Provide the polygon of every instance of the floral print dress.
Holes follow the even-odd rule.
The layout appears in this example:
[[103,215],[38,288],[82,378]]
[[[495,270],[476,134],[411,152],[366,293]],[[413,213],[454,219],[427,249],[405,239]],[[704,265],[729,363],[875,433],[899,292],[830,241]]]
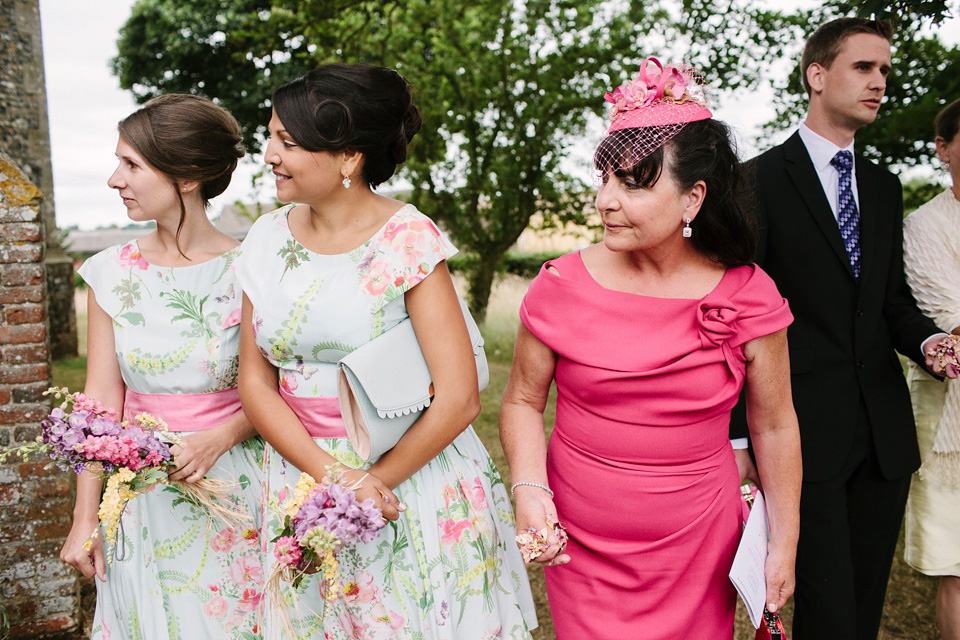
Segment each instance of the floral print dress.
[[[92,638],[169,640],[224,639],[249,640],[261,638],[259,620],[263,588],[263,573],[258,535],[263,441],[254,437],[226,452],[207,475],[234,483],[233,497],[251,516],[250,522],[238,528],[229,528],[186,501],[174,486],[165,486],[134,498],[125,507],[115,557],[108,557],[107,582],[99,582]],[[232,266],[239,250],[233,249],[212,260],[184,267],[162,267],[149,264],[141,255],[136,241],[104,250],[86,261],[78,272],[93,290],[98,304],[113,320],[116,354],[127,390],[143,394],[166,394],[153,398],[181,410],[184,402],[197,402],[196,397],[183,395],[221,392],[236,388],[241,294]]]
[[[287,599],[298,638],[357,639],[461,640],[526,639],[537,623],[524,565],[514,542],[515,526],[511,503],[496,466],[470,426],[450,446],[394,491],[408,508],[373,540],[340,561],[342,591],[334,602],[323,603],[318,575],[309,576],[294,594],[288,586]],[[254,330],[260,351],[278,370],[283,392],[308,398],[335,397],[338,360],[408,317],[403,294],[430,274],[437,264],[457,252],[430,219],[406,204],[366,243],[352,251],[335,255],[317,254],[305,248],[292,236],[286,220],[291,207],[260,217],[241,246],[237,270],[243,290],[252,302]],[[264,473],[265,504],[263,541],[273,540],[279,533],[283,517],[280,506],[291,494],[301,473],[267,445]],[[316,443],[344,464],[358,468],[370,466],[359,458],[346,438],[315,438]],[[276,612],[266,612],[267,637],[286,637],[270,624]],[[272,547],[266,546],[265,566],[272,564]]]

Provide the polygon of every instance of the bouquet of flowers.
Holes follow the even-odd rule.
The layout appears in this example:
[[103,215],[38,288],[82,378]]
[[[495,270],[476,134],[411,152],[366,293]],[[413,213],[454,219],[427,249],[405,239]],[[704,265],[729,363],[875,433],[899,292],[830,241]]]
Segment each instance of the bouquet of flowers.
[[342,484],[343,472],[328,466],[327,473],[319,484],[310,474],[302,473],[295,489],[293,497],[282,505],[285,515],[283,531],[274,540],[274,555],[277,562],[266,587],[276,612],[285,611],[280,593],[281,582],[291,582],[295,588],[299,586],[305,575],[323,572],[322,588],[326,602],[334,602],[340,593],[338,553],[374,539],[386,523],[381,511],[370,498],[358,502],[354,490],[359,482],[348,488]]
[[[65,388],[52,387],[44,395],[51,395],[60,402],[41,423],[41,435],[32,443],[0,452],[0,464],[14,454],[25,460],[34,453],[46,453],[52,461],[48,465],[79,474],[85,470],[100,474],[106,481],[97,516],[105,529],[106,539],[112,550],[117,544],[117,532],[123,510],[127,502],[138,494],[169,482],[168,473],[173,466],[169,444],[157,436],[155,431],[172,444],[180,444],[179,438],[168,430],[164,421],[145,413],[139,414],[131,421],[118,421],[115,411],[80,393],[71,393]],[[174,483],[188,501],[204,508],[227,525],[236,526],[239,520],[250,517],[223,504],[228,498],[229,484],[219,480],[206,478],[193,484],[180,481]],[[99,533],[98,527],[84,545],[87,550]]]

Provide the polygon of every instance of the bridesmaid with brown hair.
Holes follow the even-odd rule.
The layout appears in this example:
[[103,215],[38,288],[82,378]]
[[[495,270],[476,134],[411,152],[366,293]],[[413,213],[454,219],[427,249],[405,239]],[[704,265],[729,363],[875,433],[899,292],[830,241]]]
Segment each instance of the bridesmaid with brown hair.
[[97,576],[97,604],[93,626],[93,638],[210,639],[250,640],[259,637],[259,615],[263,577],[258,536],[261,442],[241,410],[237,388],[241,293],[233,269],[238,242],[213,227],[206,214],[207,203],[226,189],[243,151],[239,126],[230,113],[205,98],[170,93],[153,99],[119,123],[118,165],[107,184],[117,191],[132,221],[156,223],[156,229],[140,239],[109,248],[88,259],[78,271],[88,284],[88,355],[85,393],[128,419],[144,411],[160,418],[181,435],[181,444],[170,447],[177,467],[170,479],[196,482],[208,474],[233,484],[233,499],[250,514],[249,522],[231,529],[185,499],[173,485],[134,497],[125,507],[114,558],[105,558],[101,534],[87,551],[83,543],[97,527],[101,480],[89,471],[79,476],[73,524],[60,556],[88,577]]

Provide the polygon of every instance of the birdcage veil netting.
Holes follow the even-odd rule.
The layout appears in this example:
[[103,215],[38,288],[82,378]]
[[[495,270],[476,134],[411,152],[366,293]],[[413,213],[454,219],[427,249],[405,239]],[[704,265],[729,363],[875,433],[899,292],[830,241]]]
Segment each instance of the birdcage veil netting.
[[664,67],[656,58],[647,58],[636,78],[604,95],[604,99],[612,105],[609,112],[610,122],[607,134],[598,146],[593,157],[593,173],[598,184],[612,173],[628,171],[675,136],[690,122],[706,119],[712,115],[707,106],[707,89],[702,75],[686,65]]

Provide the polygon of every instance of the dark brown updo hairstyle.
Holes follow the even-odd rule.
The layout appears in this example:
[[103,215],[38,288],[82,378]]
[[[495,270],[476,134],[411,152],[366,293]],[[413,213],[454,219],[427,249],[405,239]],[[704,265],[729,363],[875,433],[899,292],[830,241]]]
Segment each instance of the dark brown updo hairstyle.
[[364,154],[361,177],[373,189],[394,175],[397,166],[407,159],[407,146],[422,126],[421,112],[413,102],[412,87],[399,73],[392,69],[363,64],[327,64],[279,88],[273,95],[273,107],[285,130],[300,147],[312,152],[354,150]]
[[960,98],[949,104],[937,114],[934,120],[935,135],[944,139],[947,144],[952,143],[955,136],[960,128]]
[[[668,161],[675,185],[682,191],[689,191],[700,179],[706,183],[706,194],[698,214],[690,224],[694,232],[690,240],[698,251],[727,267],[740,266],[752,262],[756,246],[756,221],[742,199],[746,187],[732,134],[728,126],[722,122],[712,118],[688,123],[669,141],[638,161],[631,157],[629,150],[634,146],[623,142],[638,136],[638,129],[623,129],[609,134],[600,144],[594,155],[594,168],[602,173],[611,173],[621,179],[629,177],[641,188],[651,189],[661,177],[664,163]],[[605,161],[612,166],[598,166]]]
[[211,199],[222,193],[228,186],[239,161],[245,154],[239,125],[230,112],[205,98],[188,94],[167,94],[153,98],[118,124],[119,136],[128,144],[153,168],[169,178],[180,202],[181,214],[177,230],[178,239],[185,220],[186,211],[182,196],[176,184],[180,181],[195,181],[200,183],[200,192],[205,208]]

